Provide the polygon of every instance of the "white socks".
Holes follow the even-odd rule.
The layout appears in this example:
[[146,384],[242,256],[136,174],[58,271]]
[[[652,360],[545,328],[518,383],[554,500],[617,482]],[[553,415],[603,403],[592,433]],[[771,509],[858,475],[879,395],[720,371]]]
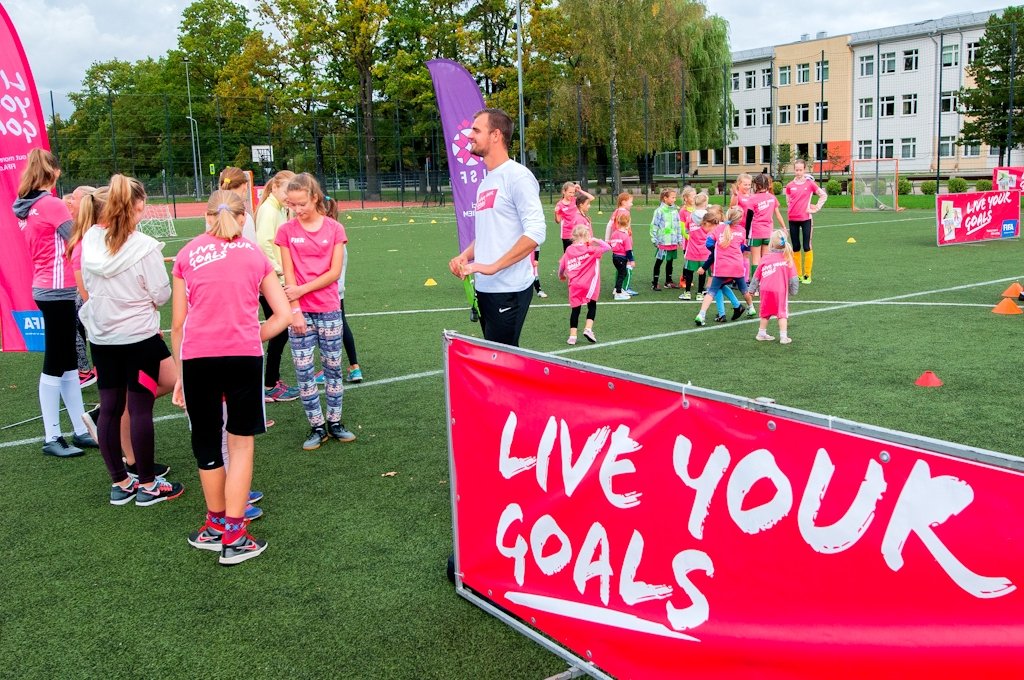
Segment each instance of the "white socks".
[[61,397],[61,378],[41,373],[39,381],[39,399],[43,422],[46,442],[50,442],[62,435],[60,427],[60,418],[59,414]]
[[84,413],[84,406],[82,397],[80,380],[77,369],[65,372],[60,379],[60,394],[66,407],[75,432],[79,436],[88,434],[82,417]]

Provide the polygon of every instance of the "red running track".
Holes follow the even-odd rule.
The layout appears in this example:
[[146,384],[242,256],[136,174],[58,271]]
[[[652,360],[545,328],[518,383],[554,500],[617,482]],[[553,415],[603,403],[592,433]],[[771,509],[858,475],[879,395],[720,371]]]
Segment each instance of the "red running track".
[[[401,202],[393,201],[380,201],[374,202],[366,201],[361,204],[357,199],[353,201],[338,201],[338,210],[349,211],[364,209],[395,208],[403,207]],[[205,213],[206,207],[206,203],[188,202],[178,202],[172,207],[172,215],[175,213],[177,218],[187,218],[202,217]],[[408,204],[404,207],[415,207]]]

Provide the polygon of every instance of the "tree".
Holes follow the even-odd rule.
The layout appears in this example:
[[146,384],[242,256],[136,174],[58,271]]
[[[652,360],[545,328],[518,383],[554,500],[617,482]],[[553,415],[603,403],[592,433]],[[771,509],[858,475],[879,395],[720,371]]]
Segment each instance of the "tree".
[[960,89],[958,95],[961,106],[968,117],[963,124],[961,135],[964,143],[984,143],[1000,149],[999,165],[1004,165],[1004,154],[1024,140],[1024,55],[1024,7],[1007,7],[1000,15],[994,14],[989,17],[984,35],[981,39],[974,61],[965,68],[970,84]]
[[784,177],[789,166],[793,161],[793,150],[791,144],[787,142],[781,142],[776,144],[773,150],[773,157],[775,160],[776,173],[775,177],[781,180]]

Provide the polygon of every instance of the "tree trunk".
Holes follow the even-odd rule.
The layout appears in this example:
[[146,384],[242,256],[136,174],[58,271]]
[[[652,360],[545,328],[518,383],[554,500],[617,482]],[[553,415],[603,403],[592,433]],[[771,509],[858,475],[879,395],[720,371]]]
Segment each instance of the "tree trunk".
[[611,157],[612,185],[614,194],[619,194],[622,190],[622,186],[617,137],[616,122],[615,83],[614,76],[610,80],[610,135]]
[[360,100],[363,117],[363,131],[365,142],[366,196],[367,200],[379,201],[381,197],[380,181],[378,167],[377,139],[375,133],[373,110],[373,94],[372,77],[369,67],[360,67]]

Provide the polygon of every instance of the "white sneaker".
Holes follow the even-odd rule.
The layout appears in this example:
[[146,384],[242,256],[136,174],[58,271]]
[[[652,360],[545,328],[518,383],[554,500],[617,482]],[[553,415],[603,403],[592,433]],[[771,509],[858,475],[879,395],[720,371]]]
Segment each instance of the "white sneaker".
[[678,298],[680,300],[691,300],[691,293],[685,291],[679,295]]
[[699,292],[695,294],[695,300],[698,301],[702,301],[704,298],[705,294],[701,292]]
[[623,292],[624,293],[614,293],[614,300],[619,301],[623,301],[630,300],[632,296],[628,294]]
[[542,290],[537,291],[537,293],[538,297],[543,299],[548,297],[548,294]]

